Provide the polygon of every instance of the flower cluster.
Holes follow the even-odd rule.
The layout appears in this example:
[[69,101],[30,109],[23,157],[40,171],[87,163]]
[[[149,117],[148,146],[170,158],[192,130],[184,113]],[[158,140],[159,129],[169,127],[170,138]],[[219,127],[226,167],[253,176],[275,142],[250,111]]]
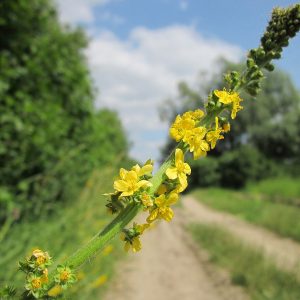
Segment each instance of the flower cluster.
[[[43,251],[39,249],[34,249],[31,254],[25,261],[19,262],[19,267],[26,275],[26,280],[25,289],[29,292],[27,293],[35,298],[40,298],[47,294],[50,286],[48,275],[48,267],[52,264],[52,260],[48,253]],[[76,281],[75,276],[69,267],[59,265],[56,270],[56,274],[54,278],[55,281],[58,285],[58,287],[63,289],[71,284]]]
[[153,161],[149,160],[141,167],[137,164],[130,169],[132,170],[126,170],[123,168],[120,169],[119,176],[114,182],[114,186],[115,192],[103,195],[109,196],[110,198],[106,206],[108,209],[109,213],[113,214],[118,212],[123,209],[126,204],[132,201],[139,203],[144,199],[146,202],[145,193],[152,185],[149,180],[152,176],[153,165]]
[[[188,148],[193,154],[195,159],[206,155],[208,151],[215,148],[217,141],[224,138],[223,133],[230,131],[230,125],[225,117],[217,117],[221,112],[226,110],[230,110],[232,120],[236,117],[237,112],[243,108],[240,104],[242,100],[237,92],[223,90],[215,90],[210,97],[209,101],[210,105],[207,110],[207,114],[203,111],[199,109],[187,112],[182,115],[178,115],[175,120],[170,129],[170,135],[178,142],[184,143],[176,149],[169,164],[161,178],[160,186],[155,190],[153,190],[151,180],[152,176],[153,164],[151,160],[147,161],[141,168],[139,165],[132,166],[131,170],[120,169],[119,176],[114,182],[115,193],[105,194],[110,196],[107,206],[109,211],[112,213],[120,212],[128,203],[135,203],[140,206],[149,213],[145,224],[139,225],[134,223],[132,227],[128,229],[124,229],[121,234],[121,238],[125,243],[124,247],[127,252],[130,248],[135,252],[141,250],[141,246],[140,237],[143,233],[149,227],[151,223],[158,219],[162,219],[168,222],[172,220],[174,213],[171,207],[178,201],[179,193],[183,192],[188,186],[187,176],[191,174],[191,168],[184,160],[184,153]],[[216,116],[210,121],[213,115]]]
[[45,293],[48,287],[48,271],[47,267],[51,265],[52,261],[48,253],[43,251],[39,249],[35,249],[27,259],[23,262],[19,262],[19,268],[26,273],[26,281],[25,288],[29,294],[36,298],[38,298]]
[[223,91],[219,91],[219,90],[214,91],[214,95],[215,95],[218,97],[218,101],[223,104],[232,106],[231,114],[231,118],[233,119],[237,118],[236,117],[237,112],[244,108],[240,105],[240,103],[242,100],[237,92],[229,92],[224,89]]
[[[221,134],[230,131],[230,125],[226,118],[220,118],[216,116],[214,120],[214,124],[207,124],[207,115],[205,115],[204,111],[198,109],[198,110],[186,112],[182,116],[178,115],[175,120],[170,129],[170,134],[177,142],[182,141],[187,145],[189,149],[193,154],[195,159],[206,155],[209,150],[215,148],[217,141],[225,137]],[[231,118],[234,119],[238,111],[240,111],[243,107],[239,104],[242,100],[238,93],[224,90],[223,91],[217,90],[214,91],[210,98],[209,104],[212,111],[212,107],[220,109],[231,109]]]
[[[166,169],[165,173],[163,175],[163,181],[156,191],[152,192],[148,189],[137,190],[133,195],[132,201],[135,201],[143,207],[144,211],[148,211],[149,214],[146,220],[146,223],[140,225],[135,222],[132,227],[128,229],[122,229],[121,238],[125,243],[124,248],[127,252],[130,248],[134,252],[141,250],[141,244],[140,237],[146,229],[148,229],[153,222],[158,219],[162,219],[166,221],[171,221],[174,215],[171,205],[173,205],[177,202],[179,197],[178,194],[187,188],[187,176],[191,174],[191,169],[189,165],[184,162],[184,152],[180,149],[176,149],[175,154],[170,167]],[[123,199],[122,196],[118,198]]]
[[71,268],[67,266],[62,265],[58,265],[57,269],[56,270],[56,274],[54,278],[55,282],[63,289],[65,289],[76,281],[76,277]]

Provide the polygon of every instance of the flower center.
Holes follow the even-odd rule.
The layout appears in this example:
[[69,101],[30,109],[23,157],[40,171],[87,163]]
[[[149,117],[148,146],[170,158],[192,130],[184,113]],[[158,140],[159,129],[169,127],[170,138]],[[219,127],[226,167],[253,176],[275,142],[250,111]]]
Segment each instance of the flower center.
[[69,279],[69,275],[70,275],[68,271],[62,271],[60,274],[60,280],[64,282],[65,282]]
[[46,257],[40,256],[36,259],[36,264],[39,266],[45,263],[46,259],[44,258]]
[[41,286],[41,280],[38,278],[34,278],[31,283],[31,284],[34,290],[35,289],[39,289]]

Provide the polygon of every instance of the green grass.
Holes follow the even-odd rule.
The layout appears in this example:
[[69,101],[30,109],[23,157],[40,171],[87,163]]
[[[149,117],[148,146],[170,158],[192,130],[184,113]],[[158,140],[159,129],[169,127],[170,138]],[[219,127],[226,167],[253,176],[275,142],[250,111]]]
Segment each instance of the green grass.
[[228,270],[231,276],[232,282],[245,288],[253,300],[292,300],[300,299],[300,284],[297,280],[294,274],[289,273],[279,270],[258,251],[247,247],[234,237],[230,233],[219,227],[208,225],[192,224],[189,228],[195,240],[210,253],[212,262]]
[[300,178],[280,177],[277,178],[267,179],[257,183],[252,183],[247,186],[247,191],[251,192],[251,193],[260,195],[264,198],[268,200],[273,202],[277,202],[291,205],[300,206]]
[[300,208],[279,203],[275,203],[264,200],[260,197],[258,197],[254,194],[247,192],[240,192],[218,188],[207,188],[209,189],[196,190],[193,194],[198,200],[217,210],[228,212],[248,221],[265,227],[283,236],[292,238],[300,242]]
[[[106,212],[105,204],[106,200],[101,194],[112,191],[112,179],[116,172],[115,170],[106,170],[104,171],[95,171],[87,182],[80,195],[69,204],[69,206],[63,209],[53,217],[29,223],[20,223],[13,227],[6,237],[1,243],[0,252],[0,286],[4,283],[13,284],[19,287],[24,284],[24,275],[16,270],[18,269],[17,263],[31,252],[33,248],[37,247],[43,250],[47,250],[54,259],[56,263],[62,262],[65,258],[86,242],[109,222],[111,218]],[[98,299],[106,288],[108,280],[112,277],[114,270],[114,264],[123,254],[121,243],[116,240],[93,260],[85,264],[78,274],[80,279],[66,294],[67,299]]]

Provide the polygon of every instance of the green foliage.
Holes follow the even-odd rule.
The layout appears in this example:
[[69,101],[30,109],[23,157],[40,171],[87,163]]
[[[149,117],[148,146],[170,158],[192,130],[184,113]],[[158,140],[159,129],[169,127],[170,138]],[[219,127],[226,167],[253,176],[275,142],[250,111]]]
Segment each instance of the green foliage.
[[300,206],[300,177],[296,178],[284,177],[280,176],[275,178],[266,179],[254,184],[250,183],[247,187],[247,191],[253,194],[259,195],[268,200],[269,201],[292,205],[296,206]]
[[228,212],[255,224],[263,226],[283,236],[292,238],[300,242],[300,222],[299,220],[300,208],[288,205],[284,202],[284,195],[281,201],[266,201],[267,199],[262,194],[258,195],[254,193],[240,192],[218,188],[209,188],[207,189],[197,190],[193,193],[200,201],[213,208],[222,211]]
[[245,145],[242,145],[237,149],[227,152],[218,158],[215,158],[219,163],[218,171],[220,175],[220,185],[226,187],[236,188],[240,188],[245,186],[247,182],[252,181],[258,181],[269,176],[274,174],[276,172],[276,168],[272,162],[270,161],[254,147]]
[[[57,214],[52,216],[32,222],[24,220],[11,228],[10,232],[1,243],[0,252],[0,287],[6,284],[16,286],[18,293],[23,290],[25,279],[25,274],[18,271],[17,261],[24,260],[24,256],[29,256],[33,249],[38,248],[49,252],[54,261],[52,269],[55,269],[57,265],[63,263],[66,257],[72,254],[78,247],[86,242],[111,220],[110,216],[107,212],[105,207],[106,199],[102,194],[112,189],[112,179],[117,170],[114,168],[102,168],[101,172],[96,169],[92,174],[76,197],[73,198],[71,205],[60,208]],[[117,239],[108,246],[97,257],[93,258],[93,263],[86,263],[76,274],[79,280],[71,288],[64,292],[65,299],[100,299],[102,294],[106,288],[110,279],[113,275],[115,263],[124,255],[121,243]]]
[[278,166],[272,161],[268,159],[254,147],[249,145],[242,145],[237,149],[226,152],[220,156],[209,156],[203,159],[197,160],[195,161],[191,159],[188,161],[193,170],[189,184],[189,188],[192,189],[196,187],[221,186],[233,188],[242,188],[249,182],[257,181],[275,174],[279,173]]
[[115,113],[105,110],[95,113],[93,106],[94,93],[83,51],[88,42],[82,31],[66,28],[60,25],[50,0],[19,0],[13,1],[5,0],[0,2],[0,124],[1,129],[0,144],[0,159],[1,163],[0,178],[0,223],[10,214],[9,203],[13,203],[13,214],[15,219],[27,212],[30,217],[34,217],[42,213],[55,208],[55,202],[62,202],[75,196],[80,186],[94,167],[110,163],[119,155],[127,155],[127,142],[121,125]]
[[191,188],[199,186],[204,187],[212,186],[216,186],[219,185],[220,181],[220,177],[221,173],[219,171],[219,164],[217,159],[210,157],[205,157],[207,158],[197,160],[195,161],[191,159],[187,161],[190,165],[192,169],[192,175],[189,182],[189,185]]
[[279,299],[284,300],[300,298],[300,285],[295,274],[280,270],[268,259],[262,253],[243,244],[227,231],[217,226],[198,224],[192,224],[189,228],[196,241],[210,253],[211,261],[228,270],[231,276],[232,282],[245,288],[253,300]]

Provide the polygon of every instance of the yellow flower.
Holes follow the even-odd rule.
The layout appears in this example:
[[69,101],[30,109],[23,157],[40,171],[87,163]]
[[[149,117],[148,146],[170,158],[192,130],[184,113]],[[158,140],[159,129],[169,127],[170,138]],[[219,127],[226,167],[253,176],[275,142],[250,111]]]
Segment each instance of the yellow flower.
[[150,160],[148,160],[142,168],[137,164],[136,165],[132,167],[132,170],[136,172],[139,178],[140,177],[145,175],[149,175],[152,172],[153,168],[153,162]]
[[203,111],[199,109],[198,109],[194,111],[189,111],[185,112],[182,116],[183,119],[186,120],[191,119],[195,121],[199,121],[204,115],[204,111]]
[[60,273],[59,277],[61,282],[65,282],[68,281],[69,278],[71,274],[70,273],[68,270],[64,270]]
[[161,194],[165,194],[167,192],[167,188],[165,184],[161,184],[158,188],[156,192],[156,194],[161,195]]
[[223,124],[222,128],[225,133],[229,132],[230,130],[230,123],[226,123],[224,124]]
[[102,252],[103,255],[106,256],[110,254],[113,250],[113,246],[111,245],[107,245],[109,246],[106,246]]
[[47,252],[43,252],[43,251],[39,249],[35,249],[34,251],[33,249],[32,256],[34,256],[36,259],[36,264],[39,265],[44,264],[49,257],[48,253]]
[[91,287],[94,288],[100,287],[101,286],[106,283],[108,278],[107,275],[104,274],[104,275],[99,276],[95,281],[91,283]]
[[234,119],[235,119],[237,112],[243,109],[243,108],[240,104],[240,103],[242,100],[237,93],[234,94],[236,94],[233,101],[232,106],[231,118]]
[[51,258],[48,253],[49,252],[45,252],[39,249],[34,249],[36,250],[33,250],[30,258],[28,258],[29,261],[32,267],[36,267],[41,270],[44,269],[45,269],[46,266],[51,264]]
[[237,112],[244,108],[240,105],[241,100],[242,101],[243,101],[240,97],[238,93],[236,92],[227,91],[224,89],[223,91],[215,90],[214,93],[219,99],[220,102],[226,105],[231,104],[232,104],[231,118],[234,119],[236,116]]
[[195,159],[196,159],[202,156],[206,156],[208,150],[209,151],[210,149],[209,145],[204,139],[205,135],[207,131],[208,130],[204,127],[198,127],[193,130],[193,134],[189,137],[188,141],[189,147],[190,152],[193,152],[194,158]]
[[55,285],[54,287],[49,290],[48,295],[51,297],[55,297],[62,293],[63,290],[61,286],[59,285]]
[[144,192],[143,194],[142,192],[141,199],[143,206],[147,208],[148,207],[154,206],[153,205],[153,201],[149,194],[146,192]]
[[137,252],[141,250],[142,247],[139,236],[133,237],[131,241],[126,241],[124,247],[124,249],[127,253],[131,248],[133,252]]
[[210,143],[211,147],[211,149],[214,149],[216,145],[217,140],[222,139],[224,139],[224,136],[221,135],[222,129],[223,128],[219,127],[218,121],[218,117],[216,117],[215,120],[215,130],[208,132],[206,136],[206,141]]
[[152,185],[149,181],[145,180],[140,180],[138,174],[134,170],[128,171],[124,169],[120,169],[120,180],[116,180],[114,183],[114,189],[119,192],[121,192],[120,197],[130,196],[142,188],[146,188],[151,186]]
[[173,180],[177,178],[179,179],[180,185],[184,185],[187,183],[186,176],[191,174],[191,170],[190,166],[186,163],[184,163],[184,155],[182,150],[180,149],[176,149],[175,152],[175,166],[173,167],[171,167],[166,170],[166,174],[168,178]]
[[138,224],[134,223],[133,227],[140,235],[143,234],[144,231],[149,228],[150,225],[148,223],[142,224]]
[[41,288],[42,284],[42,282],[40,278],[38,277],[34,278],[31,280],[31,285],[34,290],[39,289]]
[[196,110],[192,112],[192,116],[195,120],[199,120],[203,117],[204,117],[205,114],[204,111],[203,111],[199,109]]
[[170,133],[171,137],[175,139],[178,142],[183,139],[185,138],[185,137],[189,132],[191,130],[195,127],[195,121],[191,118],[186,115],[186,117],[182,117],[179,115],[178,115],[175,120],[170,129]]
[[157,219],[161,218],[169,222],[173,217],[174,213],[170,206],[171,205],[176,203],[178,199],[178,194],[173,192],[168,196],[164,195],[164,194],[155,199],[155,202],[156,208],[152,210],[146,221],[150,223]]
[[216,90],[215,89],[214,94],[218,97],[220,102],[226,105],[229,104],[230,104],[234,101],[232,101],[231,93],[226,91],[226,89],[222,90],[224,91]]
[[44,269],[43,271],[43,275],[40,277],[42,285],[44,283],[46,283],[48,282],[48,269]]

